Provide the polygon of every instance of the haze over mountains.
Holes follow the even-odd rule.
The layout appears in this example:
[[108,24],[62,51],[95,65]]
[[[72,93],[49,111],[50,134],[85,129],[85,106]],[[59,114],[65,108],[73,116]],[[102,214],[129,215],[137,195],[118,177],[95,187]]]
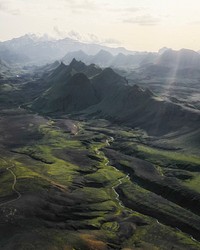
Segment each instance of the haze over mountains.
[[122,53],[120,53],[116,55],[112,55],[112,54],[105,50],[100,50],[97,54],[93,55],[89,55],[85,53],[82,51],[71,52],[67,54],[66,55],[62,60],[67,64],[74,58],[78,60],[80,60],[87,64],[94,63],[102,67],[110,67],[128,69],[132,68],[136,68],[144,64],[153,62],[158,57],[157,53],[145,52],[136,52],[133,54],[126,55]]
[[146,52],[137,52],[133,55],[125,55],[121,53],[115,56],[108,52],[109,51],[102,50],[95,55],[88,55],[82,51],[71,52],[66,55],[62,60],[68,64],[74,58],[75,58],[84,62],[87,64],[94,63],[100,66],[105,67],[111,67],[125,69],[133,69],[141,67],[148,67],[149,65],[153,65],[163,67],[170,69],[175,67],[179,70],[184,69],[200,69],[200,54],[194,51],[186,49],[182,49],[178,51],[173,50],[165,48],[164,50],[160,50],[158,53]]
[[150,64],[154,64],[166,67],[172,67],[178,64],[180,68],[199,68],[200,54],[191,50],[183,49],[179,51],[175,51],[167,48],[160,49],[159,52],[140,52],[125,50],[127,49],[121,47],[115,48],[108,47],[97,44],[78,42],[80,41],[68,38],[57,40],[46,37],[38,37],[34,34],[26,35],[3,42],[0,42],[0,59],[8,63],[33,64],[43,64],[57,60],[63,60],[67,65],[71,62],[73,58],[80,60],[87,64],[93,63],[102,67],[127,68],[135,68]]
[[16,55],[11,62],[28,62],[38,64],[46,63],[50,61],[61,59],[66,53],[74,51],[81,50],[89,54],[94,54],[98,53],[102,48],[114,54],[122,53],[127,54],[132,52],[127,50],[124,48],[112,48],[104,46],[97,44],[90,44],[84,43],[68,38],[58,40],[52,39],[48,39],[45,37],[38,37],[33,34],[30,35],[26,34],[24,36],[3,42],[0,43],[0,58],[4,54],[8,54],[6,59],[10,60],[9,55],[11,53]]

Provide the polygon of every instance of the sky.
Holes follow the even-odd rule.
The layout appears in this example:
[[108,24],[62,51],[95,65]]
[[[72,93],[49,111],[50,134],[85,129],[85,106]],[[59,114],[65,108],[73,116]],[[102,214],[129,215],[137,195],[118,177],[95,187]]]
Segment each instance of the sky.
[[141,51],[156,51],[165,46],[170,48],[177,49],[186,48],[200,51],[200,0],[0,0],[0,41],[2,41],[21,36],[27,33],[43,34],[47,34],[52,37],[59,38],[69,37],[86,42],[90,42],[104,44],[109,46],[126,47],[127,49]]

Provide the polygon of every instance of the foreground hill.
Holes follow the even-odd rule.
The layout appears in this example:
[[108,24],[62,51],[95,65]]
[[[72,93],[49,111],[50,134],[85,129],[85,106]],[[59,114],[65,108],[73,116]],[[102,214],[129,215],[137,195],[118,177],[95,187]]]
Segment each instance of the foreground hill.
[[102,70],[94,65],[87,66],[83,63],[79,62],[74,59],[68,67],[62,63],[54,70],[49,74],[45,80],[47,85],[49,88],[44,92],[40,98],[36,99],[33,106],[35,110],[41,110],[46,113],[59,112],[74,112],[82,110],[92,105],[97,104],[98,100],[91,82],[88,77],[95,75],[102,71]]
[[52,114],[56,112],[65,113],[75,113],[80,110],[82,114],[105,118],[125,124],[132,127],[139,127],[145,129],[149,134],[160,135],[181,130],[188,131],[198,128],[200,121],[200,115],[199,111],[182,106],[171,101],[159,99],[148,89],[144,90],[137,86],[129,86],[126,79],[115,73],[112,69],[108,68],[96,74],[89,80],[84,72],[87,72],[91,66],[87,66],[80,62],[73,60],[69,67],[62,64],[51,74],[51,81],[54,83],[49,84],[50,88],[44,92],[41,96],[34,101],[34,102],[31,108],[40,112]]
[[66,79],[66,82],[59,85],[54,85],[49,89],[35,102],[34,107],[35,109],[42,110],[47,113],[58,112],[66,112],[66,113],[79,111],[84,109],[94,104],[98,101],[91,83],[87,76],[82,73],[77,73],[73,75],[69,75]]

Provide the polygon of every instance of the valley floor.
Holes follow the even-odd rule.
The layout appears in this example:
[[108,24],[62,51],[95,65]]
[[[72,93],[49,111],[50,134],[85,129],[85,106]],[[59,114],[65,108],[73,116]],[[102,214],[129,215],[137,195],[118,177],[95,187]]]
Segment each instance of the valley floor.
[[182,250],[186,249],[195,250],[200,249],[200,158],[198,154],[198,145],[195,146],[195,134],[178,136],[174,135],[161,138],[150,137],[143,131],[113,124],[105,120],[85,120],[78,117],[74,118],[64,117],[44,117],[27,111],[19,107],[15,109],[1,109],[0,128],[0,232],[0,249],[19,250],[43,249],[54,250],[59,249],[68,250],[77,249],[84,250],[130,249],[162,250],[177,249]]

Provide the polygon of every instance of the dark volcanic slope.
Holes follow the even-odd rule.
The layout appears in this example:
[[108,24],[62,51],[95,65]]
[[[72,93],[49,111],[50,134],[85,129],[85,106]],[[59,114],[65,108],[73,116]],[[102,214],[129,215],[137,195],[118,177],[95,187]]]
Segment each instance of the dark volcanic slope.
[[[71,113],[79,111],[86,114],[93,115],[117,121],[132,127],[140,127],[146,130],[149,134],[156,135],[160,135],[181,130],[180,128],[186,131],[198,128],[200,121],[200,112],[193,109],[189,109],[169,101],[160,99],[153,94],[150,90],[143,90],[136,85],[134,86],[129,86],[126,79],[115,73],[112,69],[108,68],[101,71],[98,67],[99,73],[95,70],[95,65],[86,66],[84,63],[73,60],[69,66],[62,64],[50,75],[50,82],[53,82],[52,86],[39,98],[34,103],[32,107],[36,110],[47,113],[60,112]],[[85,72],[93,72],[93,76],[90,81],[87,77]],[[76,74],[77,72],[81,72],[81,74]]]
[[99,100],[103,100],[106,97],[111,95],[117,91],[122,87],[123,87],[128,84],[127,83],[126,79],[122,77],[116,73],[110,68],[106,68],[99,74],[92,79],[92,82]]
[[35,109],[42,109],[46,113],[51,112],[49,113],[56,112],[75,112],[86,108],[96,103],[97,103],[97,98],[95,92],[91,83],[89,79],[82,73],[78,73],[74,75],[67,77],[66,82],[61,83],[63,84],[54,85],[49,89],[39,98],[35,101],[34,106]]
[[144,129],[149,133],[153,135],[158,135],[165,134],[170,132],[179,130],[184,128],[187,130],[193,129],[198,127],[200,123],[200,113],[191,109],[187,109],[181,106],[171,102],[162,100],[156,97],[148,90],[143,90],[136,85],[132,87],[130,86],[122,86],[115,91],[112,95],[110,95],[105,98],[97,105],[90,108],[90,112],[98,112],[100,116],[106,117],[117,121],[123,123],[132,127],[140,127]]
[[102,71],[102,69],[98,67],[94,64],[89,65],[85,65],[83,62],[75,60],[74,58],[68,66],[63,63],[62,63],[49,75],[49,79],[46,80],[50,80],[52,79],[57,83],[61,81],[61,76],[64,80],[65,78],[65,77],[71,73],[72,74],[79,73],[83,73],[88,77],[92,77],[101,73]]

